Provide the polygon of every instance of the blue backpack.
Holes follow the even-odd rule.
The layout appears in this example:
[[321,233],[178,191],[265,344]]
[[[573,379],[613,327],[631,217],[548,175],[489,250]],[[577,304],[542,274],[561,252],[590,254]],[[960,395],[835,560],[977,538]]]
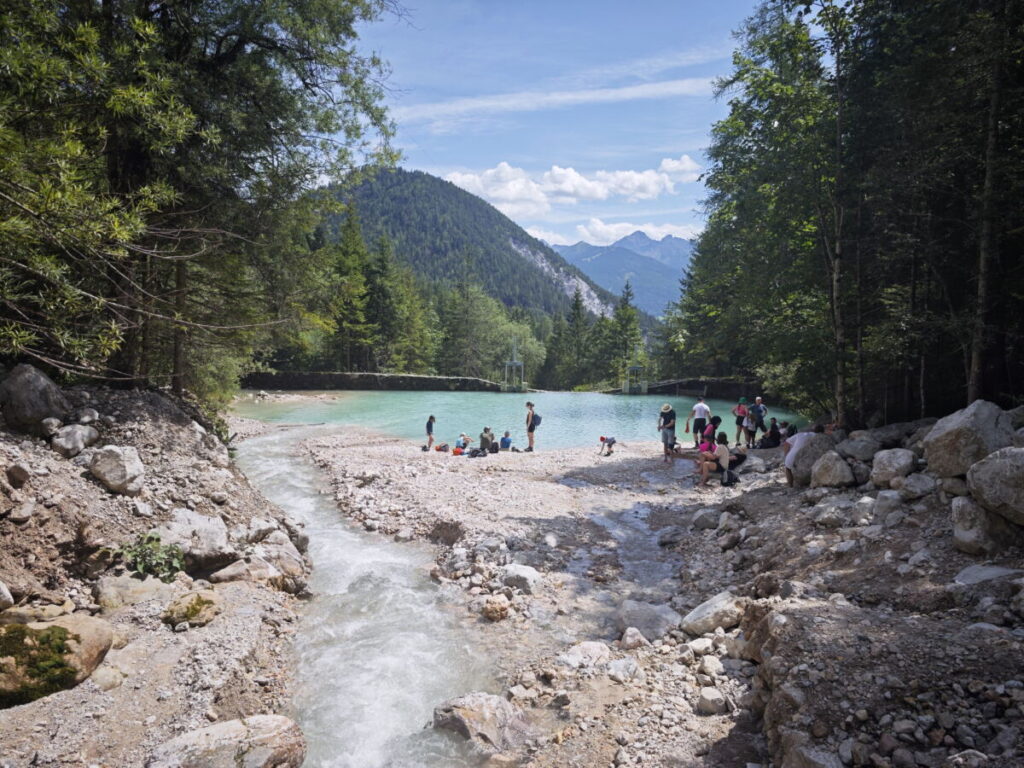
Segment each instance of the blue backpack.
[[541,415],[535,412],[532,419],[532,426],[535,427],[540,426],[542,419]]

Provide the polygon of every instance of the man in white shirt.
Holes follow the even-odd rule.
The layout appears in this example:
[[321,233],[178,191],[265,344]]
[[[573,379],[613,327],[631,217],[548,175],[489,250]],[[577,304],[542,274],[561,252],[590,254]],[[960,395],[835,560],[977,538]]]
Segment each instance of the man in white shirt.
[[782,445],[784,457],[784,464],[787,483],[789,487],[793,487],[794,483],[794,479],[792,471],[795,460],[800,450],[810,437],[814,434],[823,433],[825,428],[819,424],[813,427],[810,431],[799,432],[785,440]]
[[695,448],[699,448],[701,435],[706,427],[709,419],[712,417],[711,409],[705,404],[703,397],[698,397],[698,401],[694,406],[688,419],[686,425],[686,431],[690,432],[690,422],[693,421],[693,431]]

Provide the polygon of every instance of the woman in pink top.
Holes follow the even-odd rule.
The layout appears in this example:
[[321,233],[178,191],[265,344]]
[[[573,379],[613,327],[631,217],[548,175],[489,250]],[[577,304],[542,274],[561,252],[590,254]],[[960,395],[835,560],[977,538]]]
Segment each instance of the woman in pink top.
[[740,397],[737,405],[732,408],[732,413],[736,419],[736,434],[735,441],[738,445],[741,441],[741,436],[745,435],[744,425],[744,421],[748,413],[746,405],[747,401],[745,397]]

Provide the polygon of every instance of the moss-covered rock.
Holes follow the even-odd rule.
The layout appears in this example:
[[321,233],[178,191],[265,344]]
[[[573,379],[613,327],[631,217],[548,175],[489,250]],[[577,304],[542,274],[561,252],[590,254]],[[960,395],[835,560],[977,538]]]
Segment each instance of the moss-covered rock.
[[163,621],[173,626],[186,622],[191,626],[204,626],[213,620],[222,610],[221,598],[212,590],[198,590],[188,592],[174,599],[167,607],[162,615]]
[[68,615],[49,622],[0,625],[0,709],[27,703],[59,691],[73,687],[86,679],[104,658],[113,641],[113,630],[107,622],[87,616]]

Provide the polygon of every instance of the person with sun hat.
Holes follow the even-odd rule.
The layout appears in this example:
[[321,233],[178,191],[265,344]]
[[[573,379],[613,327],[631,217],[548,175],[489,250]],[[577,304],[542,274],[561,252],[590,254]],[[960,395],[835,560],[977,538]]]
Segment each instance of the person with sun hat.
[[664,452],[663,463],[671,463],[673,456],[673,447],[675,443],[676,412],[669,403],[665,403],[660,410],[658,425]]

